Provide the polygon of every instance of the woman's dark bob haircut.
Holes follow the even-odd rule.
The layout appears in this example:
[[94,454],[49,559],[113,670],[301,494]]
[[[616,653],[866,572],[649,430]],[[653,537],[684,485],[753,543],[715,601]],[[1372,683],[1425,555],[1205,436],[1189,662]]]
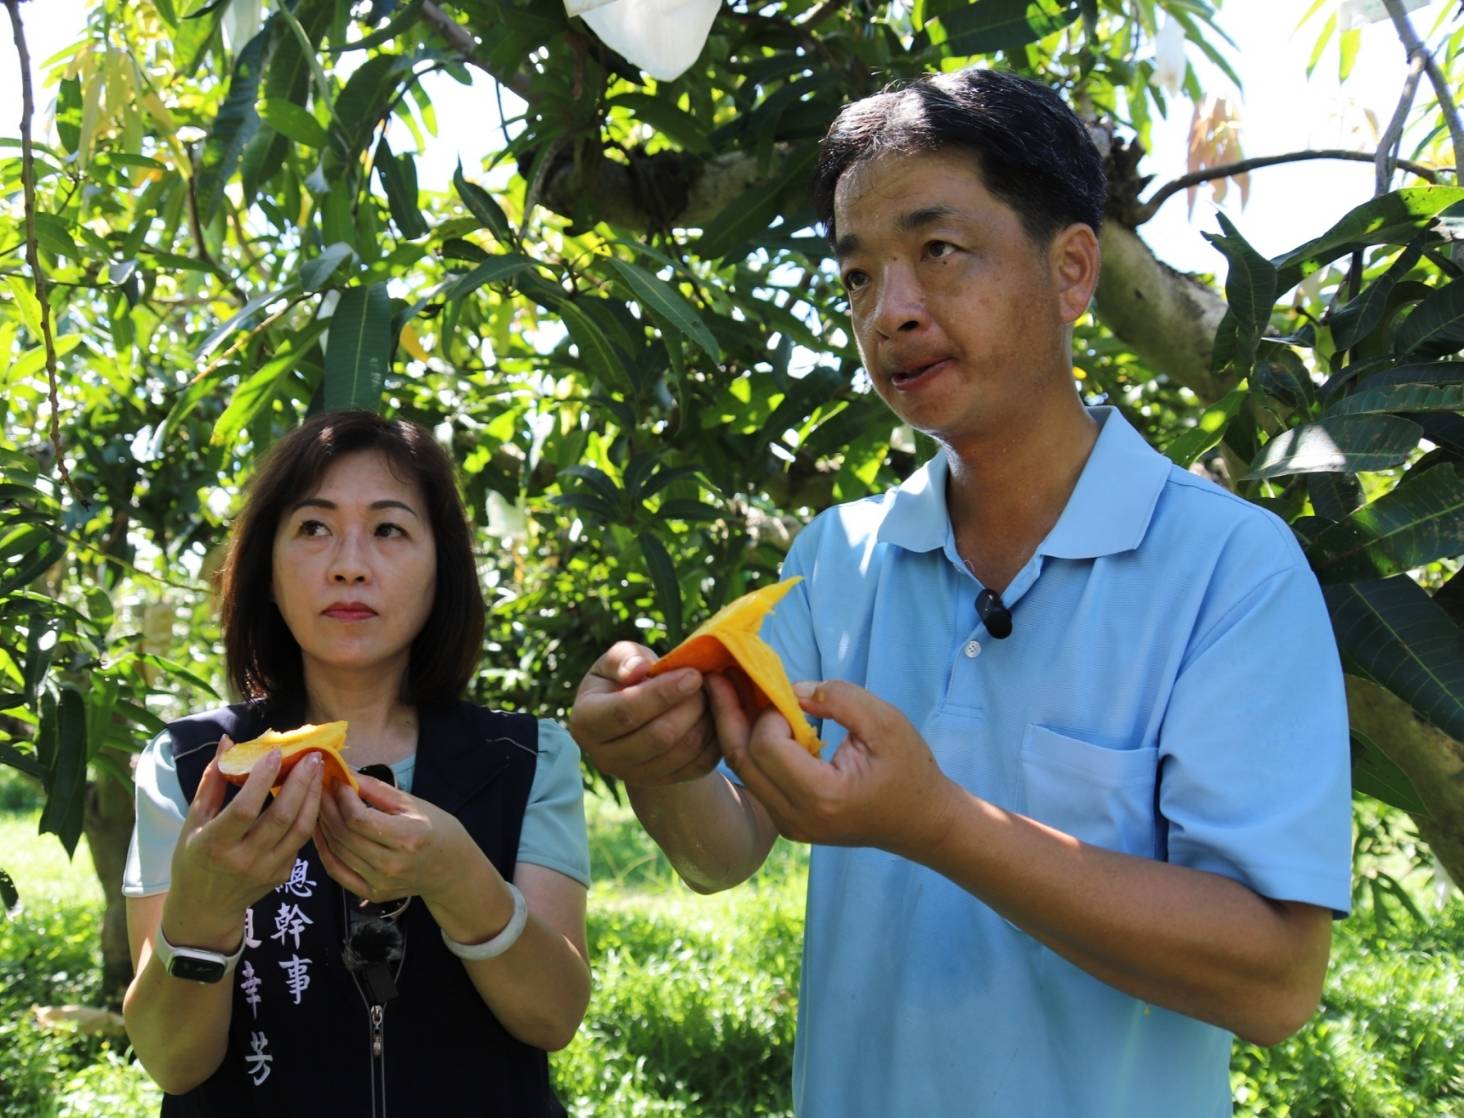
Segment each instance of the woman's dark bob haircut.
[[959,149],[972,153],[978,162],[986,189],[1017,212],[1030,239],[1045,247],[1056,232],[1074,223],[1085,223],[1098,234],[1106,200],[1106,181],[1101,159],[1085,127],[1054,91],[1038,82],[999,70],[971,67],[955,72],[930,75],[901,88],[892,87],[844,107],[821,143],[814,184],[815,209],[831,243],[838,243],[834,222],[834,200],[838,181],[850,168],[885,154],[912,155]]
[[478,663],[485,621],[485,611],[466,517],[451,460],[423,427],[406,420],[388,420],[366,410],[331,412],[311,419],[282,438],[265,456],[231,532],[227,556],[220,575],[221,619],[229,678],[245,698],[266,701],[273,718],[303,719],[305,708],[303,661],[299,646],[273,601],[272,552],[279,523],[293,503],[315,491],[329,468],[342,457],[364,451],[383,454],[398,477],[415,483],[423,494],[436,550],[436,593],[431,612],[412,646],[401,700],[414,706],[449,703],[460,698]]

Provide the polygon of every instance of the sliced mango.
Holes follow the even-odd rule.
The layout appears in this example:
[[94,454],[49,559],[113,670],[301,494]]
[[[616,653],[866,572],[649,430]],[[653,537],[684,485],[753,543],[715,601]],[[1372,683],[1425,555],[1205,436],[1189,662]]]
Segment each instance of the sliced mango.
[[256,738],[235,744],[218,758],[219,772],[231,783],[243,785],[254,766],[274,749],[280,749],[281,764],[273,791],[278,791],[291,768],[312,752],[320,753],[324,762],[323,779],[327,788],[339,783],[346,783],[354,790],[359,790],[359,784],[342,754],[346,746],[347,721],[336,721],[318,725],[306,724],[289,731],[268,731]]
[[651,667],[648,674],[654,676],[686,666],[702,672],[723,672],[735,685],[744,711],[753,716],[772,705],[788,720],[795,739],[811,754],[818,757],[822,746],[802,711],[777,653],[757,635],[764,618],[801,578],[794,577],[743,595],[725,606]]

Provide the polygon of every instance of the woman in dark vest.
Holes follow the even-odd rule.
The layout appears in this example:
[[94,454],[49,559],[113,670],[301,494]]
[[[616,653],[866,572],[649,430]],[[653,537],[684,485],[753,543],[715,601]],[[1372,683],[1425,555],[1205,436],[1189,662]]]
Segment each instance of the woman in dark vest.
[[[136,975],[124,999],[128,1033],[142,1063],[164,1090],[167,1115],[561,1115],[548,1082],[547,1052],[569,1043],[582,1019],[591,986],[585,946],[586,845],[577,751],[558,725],[469,705],[461,697],[478,661],[485,614],[468,529],[450,460],[421,427],[361,411],[316,417],[281,440],[264,461],[234,528],[222,577],[222,626],[229,676],[246,702],[174,721],[144,752],[138,770],[138,820],[124,885]],[[292,767],[271,796],[281,765],[276,751],[236,789],[219,774],[214,754],[265,731],[347,719],[347,761],[379,775],[326,787],[318,754]]]

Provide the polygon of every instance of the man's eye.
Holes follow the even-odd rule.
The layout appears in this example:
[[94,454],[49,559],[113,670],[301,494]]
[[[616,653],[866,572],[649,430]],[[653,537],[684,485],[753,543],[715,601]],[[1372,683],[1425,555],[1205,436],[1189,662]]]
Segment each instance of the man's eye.
[[955,246],[948,242],[940,241],[932,241],[927,246],[927,255],[933,258],[941,258],[949,255],[955,251]]
[[841,281],[846,291],[853,292],[864,286],[868,281],[867,275],[861,271],[855,270],[851,270],[842,277]]

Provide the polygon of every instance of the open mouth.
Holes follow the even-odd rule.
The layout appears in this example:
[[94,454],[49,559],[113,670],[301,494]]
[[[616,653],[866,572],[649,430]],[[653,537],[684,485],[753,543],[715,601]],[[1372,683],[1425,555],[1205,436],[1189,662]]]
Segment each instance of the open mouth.
[[942,358],[930,363],[894,372],[891,377],[891,381],[894,387],[902,389],[909,387],[925,379],[944,366],[948,359]]

